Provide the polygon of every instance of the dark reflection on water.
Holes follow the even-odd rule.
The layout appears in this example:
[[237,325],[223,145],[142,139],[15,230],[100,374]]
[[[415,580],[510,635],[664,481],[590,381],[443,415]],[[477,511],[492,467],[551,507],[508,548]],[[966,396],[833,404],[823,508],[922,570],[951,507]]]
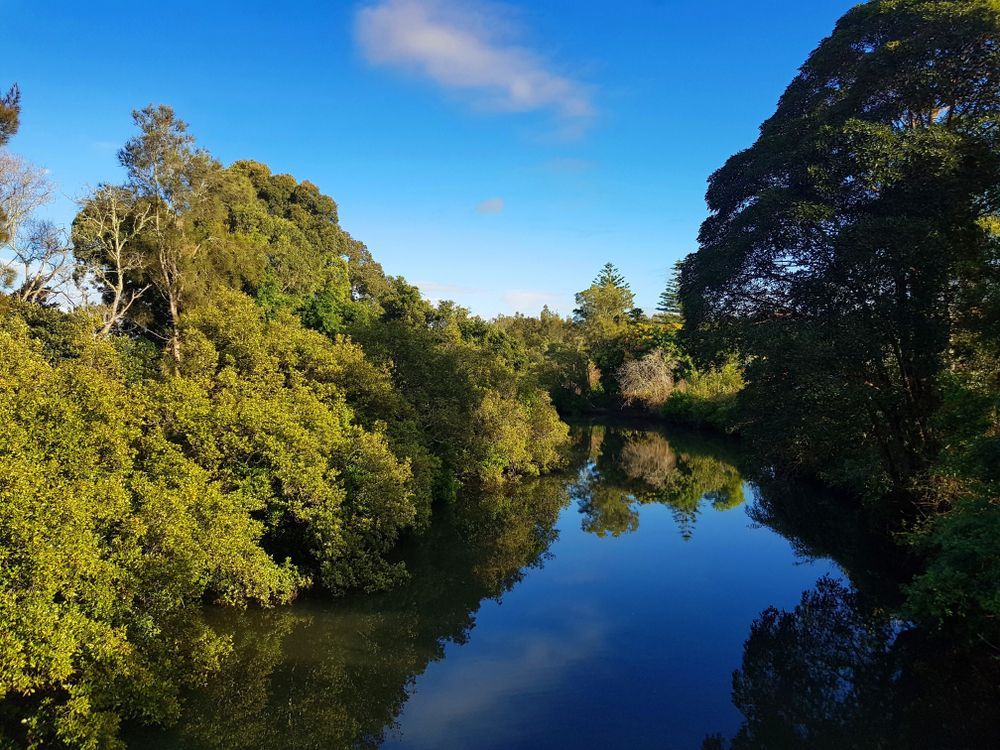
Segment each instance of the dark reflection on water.
[[309,748],[376,747],[396,729],[396,719],[407,699],[407,690],[430,663],[443,658],[445,643],[464,644],[475,624],[475,614],[483,600],[497,600],[543,560],[556,536],[555,519],[568,500],[564,480],[548,477],[519,487],[500,498],[484,498],[442,511],[442,518],[420,542],[410,543],[405,555],[410,575],[408,582],[392,591],[335,601],[311,600],[282,609],[259,611],[208,610],[206,616],[214,627],[232,637],[234,647],[221,672],[203,690],[190,696],[182,720],[166,735],[137,729],[132,745],[186,748]]
[[335,601],[313,600],[272,611],[205,611],[207,624],[232,639],[233,649],[203,688],[188,695],[179,721],[168,730],[131,729],[132,748],[558,747],[777,748],[988,747],[995,727],[990,711],[997,697],[994,664],[980,657],[955,655],[893,617],[896,571],[876,537],[857,532],[817,491],[765,481],[750,485],[741,476],[742,459],[733,444],[691,434],[587,424],[574,428],[576,446],[566,474],[523,483],[504,495],[470,498],[442,512],[428,535],[403,545],[411,579],[393,591]]
[[[1000,742],[996,703],[999,672],[995,661],[982,655],[958,651],[901,622],[856,591],[831,578],[821,578],[790,612],[769,607],[752,625],[740,670],[733,675],[733,701],[746,719],[728,746],[735,750],[782,748],[809,750],[837,750],[841,748],[993,748]],[[704,750],[726,747],[720,735],[705,740]]]

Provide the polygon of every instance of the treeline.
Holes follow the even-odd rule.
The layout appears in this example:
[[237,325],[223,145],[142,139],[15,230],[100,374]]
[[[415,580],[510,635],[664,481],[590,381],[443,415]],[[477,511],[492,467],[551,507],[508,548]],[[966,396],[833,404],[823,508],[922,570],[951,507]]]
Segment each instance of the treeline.
[[701,367],[736,359],[747,383],[738,398],[735,419],[751,446],[776,469],[819,477],[864,499],[867,515],[919,557],[919,572],[908,587],[905,614],[926,624],[957,628],[972,641],[1000,655],[1000,121],[1000,5],[994,0],[872,0],[849,11],[801,67],[753,146],[729,159],[710,179],[707,198],[711,214],[701,228],[698,251],[682,261],[680,281],[684,346]]
[[[210,672],[225,647],[191,624],[190,609],[207,600],[237,606],[286,602],[310,586],[334,593],[385,588],[406,574],[392,554],[400,535],[427,529],[434,502],[455,502],[460,485],[494,489],[514,477],[539,473],[557,464],[567,435],[530,360],[512,335],[450,303],[432,306],[404,279],[386,276],[362,243],[340,228],[336,204],[312,185],[246,160],[224,167],[199,146],[170,109],[159,105],[135,112],[136,135],[118,153],[127,178],[120,184],[101,185],[80,200],[78,214],[67,232],[37,217],[52,192],[45,171],[6,151],[0,151],[0,259],[0,724],[9,744],[35,746],[114,746],[120,711],[145,720],[160,720],[177,696],[156,677],[178,659]],[[0,135],[4,142],[16,133],[19,93],[15,88],[0,102]]]
[[590,286],[575,295],[576,306],[571,317],[564,318],[545,307],[537,318],[520,314],[496,317],[494,323],[518,340],[560,412],[567,415],[635,411],[732,432],[737,428],[734,412],[736,396],[743,384],[738,360],[733,359],[697,367],[682,338],[682,319],[676,270],[670,275],[655,311],[649,315],[635,305],[631,287],[612,262],[604,266]]

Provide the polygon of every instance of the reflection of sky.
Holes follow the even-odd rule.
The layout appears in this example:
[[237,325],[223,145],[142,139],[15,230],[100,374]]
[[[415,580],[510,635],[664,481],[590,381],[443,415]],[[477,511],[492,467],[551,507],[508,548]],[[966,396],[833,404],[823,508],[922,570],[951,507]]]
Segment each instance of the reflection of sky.
[[[458,740],[468,747],[505,746],[524,741],[532,728],[522,723],[526,701],[564,691],[568,676],[579,666],[606,654],[607,632],[600,613],[584,607],[577,607],[575,612],[568,612],[557,621],[536,625],[536,617],[526,617],[522,627],[512,624],[502,629],[484,629],[475,647],[466,650],[452,645],[446,657],[446,667],[440,662],[432,666],[418,683],[405,708],[407,719],[401,736],[406,747],[424,748],[456,747]],[[504,721],[483,722],[482,716],[507,717]]]
[[751,622],[767,607],[792,608],[821,575],[838,573],[829,561],[805,562],[797,559],[789,543],[767,528],[755,528],[741,508],[719,513],[704,505],[695,536],[686,542],[680,537],[669,508],[657,504],[641,506],[639,531],[619,537],[600,537],[582,532],[576,502],[563,511],[552,559],[504,596],[502,604],[484,602],[469,642],[465,646],[448,645],[446,659],[432,664],[418,680],[400,719],[400,733],[385,746],[422,748],[601,747],[698,748],[707,733],[733,734],[741,718],[730,701],[732,671],[738,667]]

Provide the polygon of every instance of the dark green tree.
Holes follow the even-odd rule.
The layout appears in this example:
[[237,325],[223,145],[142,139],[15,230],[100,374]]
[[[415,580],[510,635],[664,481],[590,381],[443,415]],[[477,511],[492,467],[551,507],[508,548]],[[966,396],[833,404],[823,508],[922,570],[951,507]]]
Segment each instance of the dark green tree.
[[752,147],[734,156],[711,177],[707,198],[711,214],[701,227],[698,252],[682,262],[681,292],[688,334],[704,359],[737,350],[751,358],[746,396],[751,434],[762,435],[786,463],[803,466],[867,491],[904,490],[928,467],[942,442],[931,421],[940,404],[938,378],[948,364],[955,336],[979,308],[996,298],[996,237],[989,232],[989,221],[1000,209],[1000,6],[993,0],[873,0],[849,11],[803,65]]

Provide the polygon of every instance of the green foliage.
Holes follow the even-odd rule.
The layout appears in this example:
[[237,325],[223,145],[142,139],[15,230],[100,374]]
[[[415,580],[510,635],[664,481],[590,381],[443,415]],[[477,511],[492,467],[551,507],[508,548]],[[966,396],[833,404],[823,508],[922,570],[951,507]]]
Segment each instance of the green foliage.
[[133,113],[138,131],[118,155],[129,176],[126,185],[101,185],[83,201],[73,226],[75,279],[98,293],[101,303],[72,312],[0,294],[0,713],[0,728],[19,745],[115,747],[120,718],[164,723],[176,717],[179,692],[217,668],[228,647],[192,615],[205,600],[233,606],[286,602],[311,584],[333,593],[383,589],[406,578],[395,549],[403,533],[427,530],[435,497],[456,501],[459,485],[497,487],[558,465],[567,435],[519,338],[448,303],[433,307],[402,279],[386,278],[365,247],[339,227],[336,204],[313,185],[244,160],[225,169],[198,145],[169,107],[148,107]]
[[941,399],[935,380],[945,368],[962,313],[952,314],[958,289],[982,291],[997,275],[990,265],[995,252],[981,219],[996,214],[1000,168],[994,123],[1000,106],[997,81],[1000,9],[989,0],[958,3],[921,0],[875,0],[850,10],[800,69],[754,146],[732,157],[711,179],[707,198],[712,214],[701,227],[699,251],[683,263],[681,288],[689,338],[705,360],[717,352],[739,351],[750,360],[746,401],[750,436],[786,461],[870,493],[905,490],[927,468],[943,441],[930,424]]
[[[909,615],[994,643],[998,636],[997,508],[1000,449],[998,438],[1000,281],[997,218],[1000,213],[1000,146],[996,124],[1000,109],[1000,6],[994,1],[872,0],[849,11],[803,65],[752,147],[730,158],[709,180],[709,216],[701,228],[698,251],[681,264],[681,294],[685,319],[684,340],[701,366],[716,364],[734,351],[746,362],[744,391],[738,399],[741,431],[772,466],[820,477],[868,500],[867,513],[892,528],[901,529],[924,565],[909,588]],[[672,408],[689,409],[683,395]]]
[[927,566],[908,588],[907,608],[909,614],[920,621],[952,626],[957,623],[972,637],[994,638],[998,630],[997,623],[1000,617],[1000,502],[995,498],[964,499],[947,513],[935,520],[917,541],[928,553]]
[[[687,372],[690,361],[678,338],[680,319],[675,315],[656,315],[651,318],[633,306],[634,298],[625,280],[612,263],[607,263],[590,287],[576,295],[577,307],[571,320],[563,319],[544,308],[537,319],[519,315],[499,318],[494,322],[519,341],[529,368],[548,392],[559,412],[571,414],[620,409],[640,400],[652,411],[662,400],[662,392]],[[647,387],[641,381],[656,374],[657,387]],[[623,376],[628,378],[628,387],[623,390]],[[649,367],[662,362],[669,366]],[[640,398],[639,393],[656,396]]]
[[226,487],[238,488],[256,498],[267,519],[266,547],[317,571],[325,587],[337,592],[356,587],[377,588],[392,580],[393,571],[383,558],[401,530],[415,520],[408,464],[395,458],[384,435],[352,424],[352,415],[339,387],[354,370],[351,360],[358,355],[349,344],[336,344],[321,335],[304,329],[296,318],[287,313],[267,321],[262,310],[246,297],[234,292],[217,295],[214,305],[196,309],[182,320],[181,340],[186,352],[179,377],[160,383],[151,399],[156,406],[155,423]]
[[680,321],[683,319],[681,298],[680,293],[680,272],[681,264],[679,262],[675,264],[664,290],[660,294],[656,310],[666,318],[673,321]]
[[79,357],[50,364],[24,325],[12,320],[0,333],[0,565],[0,696],[20,695],[37,705],[24,729],[27,744],[40,746],[57,737],[66,744],[113,744],[118,719],[106,712],[141,690],[161,693],[148,709],[153,719],[165,718],[175,709],[177,685],[144,685],[145,676],[162,659],[189,658],[193,664],[209,660],[219,645],[186,627],[185,608],[206,598],[232,603],[288,601],[300,581],[293,568],[276,564],[259,545],[264,527],[254,516],[260,506],[250,494],[222,486],[160,433],[143,424],[148,394],[127,388],[116,352],[108,344],[81,344]]
[[634,296],[625,280],[612,263],[607,263],[589,288],[580,292],[576,296],[577,307],[574,311],[574,319],[582,328],[586,337],[593,341],[611,338],[628,323],[629,314],[633,307]]
[[663,405],[660,414],[671,420],[696,425],[708,425],[726,432],[736,432],[739,426],[738,399],[744,387],[744,381],[741,369],[735,360],[731,359],[718,367],[712,367],[702,370],[692,367]]
[[433,439],[433,451],[442,460],[438,486],[463,478],[493,486],[511,475],[536,473],[557,464],[557,449],[566,439],[566,432],[545,394],[541,392],[518,340],[500,327],[469,316],[468,312],[444,302],[435,310],[401,280],[394,280],[389,295],[379,301],[385,311],[381,320],[353,326],[350,332],[375,361],[391,366],[394,384],[413,407],[416,419]]
[[926,518],[909,536],[926,559],[925,567],[908,588],[907,610],[914,618],[963,631],[963,635],[973,640],[984,639],[993,642],[1000,634],[1000,463],[1000,366],[993,350],[989,345],[961,371],[947,374],[942,378],[943,406],[936,418],[937,428],[951,439],[920,486],[918,497]]

